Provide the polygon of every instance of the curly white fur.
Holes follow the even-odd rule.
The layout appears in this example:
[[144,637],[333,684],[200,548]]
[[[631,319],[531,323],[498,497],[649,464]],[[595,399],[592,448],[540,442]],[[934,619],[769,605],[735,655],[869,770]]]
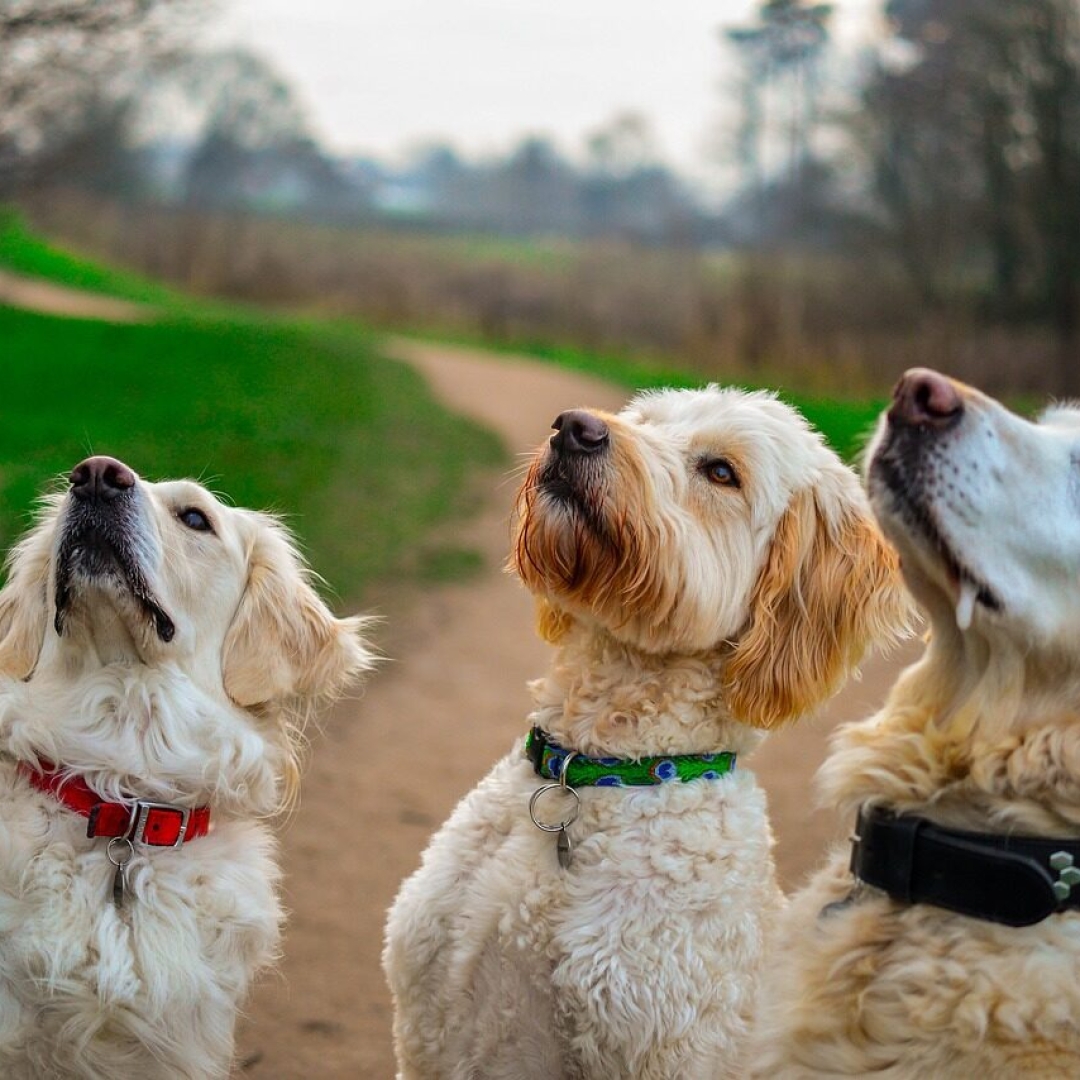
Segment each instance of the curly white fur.
[[[1080,409],[1056,408],[1030,424],[969,387],[951,383],[960,407],[953,424],[920,432],[883,420],[869,458],[871,495],[884,528],[901,549],[906,577],[933,624],[925,657],[901,677],[881,713],[841,730],[821,775],[826,798],[853,817],[859,805],[879,803],[963,830],[1077,838],[1080,821]],[[884,1080],[1023,1080],[1080,1076],[1080,914],[1066,912],[1025,928],[1010,928],[925,905],[903,905],[866,886],[854,888],[845,851],[838,851],[788,907],[765,983],[753,1075],[768,1078],[880,1077]],[[972,610],[965,609],[964,583],[977,580],[981,590]],[[942,377],[913,371],[910,378],[927,380]]]
[[[49,499],[38,525],[10,556],[8,583],[0,594],[0,1074],[11,1080],[139,1080],[225,1077],[231,1066],[235,1017],[256,972],[276,958],[282,918],[275,840],[260,819],[277,810],[296,784],[296,728],[310,705],[370,665],[371,657],[359,635],[362,621],[335,619],[319,600],[282,528],[264,515],[225,506],[195,483],[135,481],[125,534],[150,590],[176,629],[167,642],[116,574],[75,575],[57,633],[57,562],[73,497]],[[30,785],[15,763],[57,762],[111,800],[148,799],[186,806],[211,805],[212,831],[177,850],[137,846],[128,867],[126,900],[121,910],[112,903],[112,873],[104,839],[88,839],[86,819]],[[179,518],[193,507],[206,516],[210,531],[192,531]]]
[[526,807],[541,782],[517,745],[461,803],[426,851],[421,869],[406,881],[389,915],[384,963],[395,1000],[395,1039],[401,1078],[432,1080],[633,1077],[638,1080],[738,1077],[745,1073],[744,1051],[769,924],[780,907],[764,795],[744,763],[766,729],[808,712],[839,683],[870,637],[896,632],[905,612],[894,562],[890,562],[855,478],[794,412],[771,397],[712,389],[643,395],[617,416],[589,413],[589,424],[608,433],[605,450],[575,455],[553,444],[538,451],[519,497],[513,564],[539,601],[541,631],[557,648],[550,672],[531,686],[535,706],[530,718],[562,744],[589,755],[623,757],[736,750],[739,768],[724,778],[633,789],[580,788],[581,814],[569,829],[574,848],[570,869],[558,867],[554,838],[534,827]]

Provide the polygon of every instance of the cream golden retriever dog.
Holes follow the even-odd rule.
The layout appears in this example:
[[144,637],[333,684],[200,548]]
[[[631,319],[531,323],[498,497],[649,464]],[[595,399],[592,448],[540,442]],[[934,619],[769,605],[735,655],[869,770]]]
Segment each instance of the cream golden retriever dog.
[[686,1080],[745,1076],[743,1055],[768,926],[780,907],[764,794],[742,762],[767,730],[808,713],[836,688],[872,638],[890,637],[906,614],[895,561],[883,544],[857,480],[796,412],[768,395],[713,389],[642,394],[617,416],[581,410],[564,413],[533,462],[518,498],[512,566],[539,601],[542,633],[556,648],[550,671],[532,686],[534,731],[465,798],[428,848],[421,869],[405,883],[389,915],[384,963],[395,1000],[395,1037],[401,1077],[415,1080],[602,1078]]
[[266,515],[225,506],[194,482],[148,483],[115,459],[95,456],[74,468],[68,493],[49,501],[37,526],[13,551],[0,603],[0,1071],[5,1080],[196,1078],[225,1077],[231,1064],[234,1020],[256,971],[276,957],[281,919],[275,842],[261,819],[277,810],[296,787],[298,732],[309,709],[371,663],[356,619],[334,619],[317,596],[283,529]]
[[[754,1076],[775,1078],[868,1077],[913,1080],[1024,1080],[1080,1076],[1080,889],[1080,780],[1080,408],[1052,408],[1036,424],[1021,419],[980,393],[931,371],[913,370],[904,377],[870,451],[868,484],[882,527],[900,549],[906,579],[932,622],[932,637],[924,658],[903,675],[878,716],[842,730],[821,776],[829,798],[853,816],[861,810],[853,852],[839,851],[789,907],[766,984]],[[849,853],[861,883],[848,870]]]

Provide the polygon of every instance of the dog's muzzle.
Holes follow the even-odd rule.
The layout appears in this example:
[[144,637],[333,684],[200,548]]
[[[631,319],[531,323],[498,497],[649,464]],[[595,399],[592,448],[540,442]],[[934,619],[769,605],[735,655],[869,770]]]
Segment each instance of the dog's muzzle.
[[941,471],[948,467],[951,438],[969,412],[961,387],[948,378],[929,369],[915,368],[905,373],[895,387],[893,402],[887,413],[887,429],[870,458],[868,471],[870,496],[880,520],[894,519],[905,533],[919,535],[967,596],[963,618],[958,612],[958,621],[966,625],[970,620],[971,607],[976,601],[992,611],[1000,611],[1003,605],[995,593],[966,566],[960,553],[948,542],[933,502]]
[[561,458],[596,455],[606,450],[610,443],[610,432],[606,422],[586,410],[570,410],[561,414],[553,421],[552,426],[556,433],[550,438],[549,443],[554,453]]
[[140,555],[140,507],[137,475],[125,464],[111,457],[95,456],[78,463],[69,476],[70,489],[56,562],[55,629],[61,635],[79,581],[107,580],[126,590],[152,621],[158,637],[167,643],[175,635],[175,625],[159,604],[148,584]]
[[550,437],[546,457],[537,477],[537,487],[546,494],[562,502],[589,504],[588,493],[595,483],[611,444],[610,430],[604,420],[585,410],[570,410],[559,415],[551,424],[556,433]]
[[954,383],[946,377],[928,369],[916,368],[905,373],[894,388],[893,401],[886,414],[886,428],[874,453],[871,469],[879,465],[879,478],[892,488],[912,470],[918,470],[926,459],[940,445],[942,437],[960,425],[965,413],[965,403]]

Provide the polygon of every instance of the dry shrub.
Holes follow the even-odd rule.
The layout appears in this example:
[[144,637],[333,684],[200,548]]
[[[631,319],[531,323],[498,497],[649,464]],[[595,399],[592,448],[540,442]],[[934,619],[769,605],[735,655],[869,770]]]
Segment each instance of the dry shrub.
[[848,257],[734,256],[683,248],[657,249],[622,241],[501,241],[374,226],[338,228],[272,218],[106,201],[80,193],[51,191],[27,207],[37,226],[74,246],[198,293],[362,318],[373,326],[475,336],[502,344],[570,344],[591,351],[629,353],[698,371],[705,377],[771,382],[820,393],[881,394],[907,366],[937,366],[997,394],[1049,392],[1053,382],[1054,342],[1045,330],[986,324],[960,310],[927,312],[894,266],[881,256]]

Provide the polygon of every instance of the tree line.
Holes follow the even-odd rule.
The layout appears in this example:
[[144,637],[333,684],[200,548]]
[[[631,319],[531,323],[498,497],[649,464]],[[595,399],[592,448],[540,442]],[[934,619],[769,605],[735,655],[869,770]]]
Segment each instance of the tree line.
[[[960,304],[985,322],[1046,324],[1056,336],[1054,385],[1061,394],[1080,395],[1080,4],[1072,0],[888,0],[881,7],[887,30],[876,48],[864,56],[852,99],[830,116],[823,114],[821,69],[833,6],[804,0],[764,0],[754,25],[729,29],[725,35],[742,68],[742,104],[738,146],[746,234],[756,246],[818,245],[849,253],[872,248],[890,253],[929,314]],[[767,174],[760,161],[770,138],[789,147],[784,163]],[[830,127],[834,147],[826,153],[814,139],[824,125]],[[787,106],[766,114],[767,95],[782,92]]]
[[[592,133],[582,153],[570,161],[543,137],[527,137],[501,158],[469,162],[448,143],[427,148],[404,168],[392,169],[375,160],[336,161],[317,143],[292,88],[264,61],[243,51],[203,52],[192,44],[191,29],[207,11],[201,0],[0,0],[0,198],[62,181],[109,193],[215,211],[303,214],[328,222],[369,222],[514,235],[613,236],[686,251],[724,248],[743,257],[743,292],[752,299],[763,274],[787,291],[787,321],[810,332],[814,318],[805,273],[785,273],[785,260],[823,258],[857,266],[861,277],[878,275],[883,293],[897,280],[913,321],[1043,329],[1053,336],[1051,386],[1061,394],[1080,395],[1080,0],[882,0],[880,35],[841,72],[831,48],[834,7],[815,0],[763,0],[745,25],[718,27],[717,61],[732,110],[723,152],[739,181],[721,210],[707,209],[655,152],[647,120],[633,114],[618,115]],[[148,107],[177,99],[200,121],[184,146],[141,138]]]

